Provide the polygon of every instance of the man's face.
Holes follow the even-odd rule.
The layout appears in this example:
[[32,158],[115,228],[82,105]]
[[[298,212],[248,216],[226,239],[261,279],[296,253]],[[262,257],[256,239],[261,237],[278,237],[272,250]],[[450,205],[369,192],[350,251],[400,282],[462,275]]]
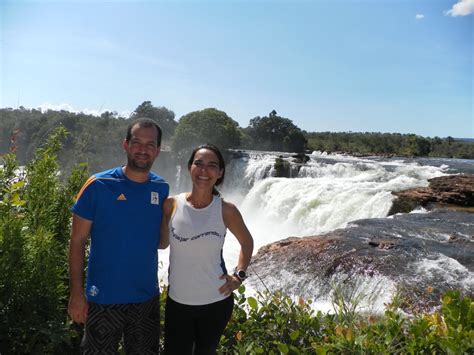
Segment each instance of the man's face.
[[123,146],[127,154],[127,163],[128,167],[135,171],[142,172],[146,172],[150,171],[154,161],[160,152],[160,148],[157,144],[157,135],[158,133],[155,127],[142,127],[135,125],[131,131],[131,136],[130,141],[124,140]]

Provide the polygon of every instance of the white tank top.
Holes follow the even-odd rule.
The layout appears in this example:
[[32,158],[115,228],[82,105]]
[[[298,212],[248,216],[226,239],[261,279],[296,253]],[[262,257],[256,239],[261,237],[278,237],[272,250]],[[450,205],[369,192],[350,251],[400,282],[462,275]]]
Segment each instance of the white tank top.
[[169,223],[170,255],[169,278],[169,296],[176,302],[189,305],[204,305],[222,300],[227,297],[217,291],[226,281],[218,278],[227,272],[222,254],[226,230],[222,214],[222,201],[221,197],[213,196],[212,202],[204,208],[198,209],[191,206],[186,200],[185,194],[181,194],[176,197],[176,210]]

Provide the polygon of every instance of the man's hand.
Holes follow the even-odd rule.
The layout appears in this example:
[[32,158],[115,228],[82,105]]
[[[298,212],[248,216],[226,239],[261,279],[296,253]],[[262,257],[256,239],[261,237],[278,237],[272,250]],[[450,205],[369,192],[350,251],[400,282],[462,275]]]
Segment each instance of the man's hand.
[[84,295],[80,294],[81,295],[71,295],[69,301],[68,309],[68,313],[74,322],[81,323],[85,323],[87,318],[88,310],[89,305]]

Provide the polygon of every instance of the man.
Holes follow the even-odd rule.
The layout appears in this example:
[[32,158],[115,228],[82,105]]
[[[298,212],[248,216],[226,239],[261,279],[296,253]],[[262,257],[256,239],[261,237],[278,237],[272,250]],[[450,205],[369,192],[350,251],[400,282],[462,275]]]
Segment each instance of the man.
[[[157,276],[157,250],[160,238],[160,225],[162,217],[162,204],[169,194],[169,186],[163,179],[150,171],[154,161],[159,154],[162,134],[160,127],[154,121],[142,118],[134,121],[129,126],[123,147],[127,155],[127,165],[96,174],[89,178],[82,188],[72,209],[73,219],[69,253],[70,295],[68,312],[74,322],[85,323],[85,331],[81,346],[84,354],[117,353],[119,340],[123,337],[126,352],[138,354],[157,354],[159,345],[159,288]],[[85,291],[83,281],[86,243],[90,235],[91,240]]]

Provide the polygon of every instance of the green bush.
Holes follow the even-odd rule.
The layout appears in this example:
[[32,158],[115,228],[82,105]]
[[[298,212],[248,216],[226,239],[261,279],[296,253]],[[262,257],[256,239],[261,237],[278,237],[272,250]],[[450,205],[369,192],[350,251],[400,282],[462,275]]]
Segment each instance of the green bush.
[[[398,299],[388,305],[384,314],[379,316],[359,314],[355,312],[356,307],[350,308],[339,308],[336,314],[324,314],[311,309],[311,302],[301,299],[295,300],[278,292],[273,294],[259,292],[256,297],[246,297],[243,285],[235,297],[236,305],[232,318],[222,336],[218,352],[224,354],[402,354],[471,354],[474,349],[474,304],[471,299],[461,297],[459,292],[451,291],[444,296],[442,309],[431,314],[419,314],[410,318],[397,311]],[[336,292],[334,304],[352,304],[358,300],[340,300],[341,294]]]
[[23,171],[18,166],[15,155],[11,154],[2,157],[0,177],[0,341],[2,354],[41,354],[70,353],[72,349],[78,349],[78,334],[68,320],[66,311],[68,298],[67,253],[70,228],[70,208],[75,194],[88,176],[85,166],[78,166],[66,181],[62,182],[57,158],[61,147],[61,141],[66,135],[65,129],[60,127],[50,136],[45,145],[36,151],[35,157]]

